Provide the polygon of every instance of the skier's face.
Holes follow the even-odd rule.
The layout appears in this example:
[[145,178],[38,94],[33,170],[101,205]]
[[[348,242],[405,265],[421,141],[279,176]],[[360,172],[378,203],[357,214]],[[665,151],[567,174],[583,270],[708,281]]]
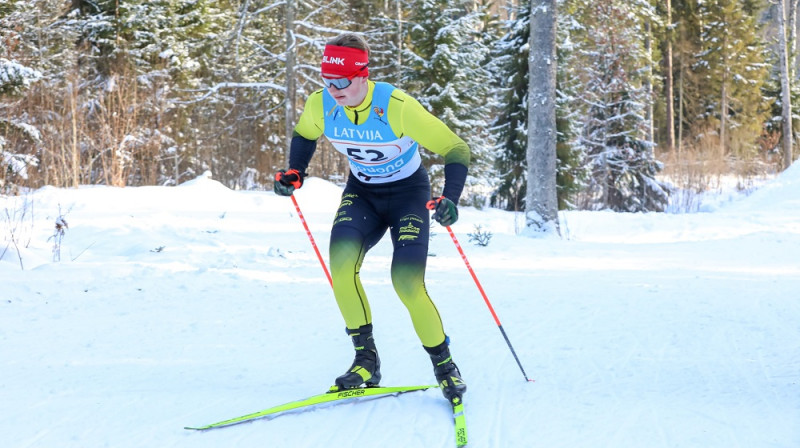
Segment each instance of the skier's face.
[[333,85],[326,83],[326,87],[329,93],[339,105],[355,107],[361,104],[367,95],[368,89],[367,77],[354,77],[349,85],[341,89]]

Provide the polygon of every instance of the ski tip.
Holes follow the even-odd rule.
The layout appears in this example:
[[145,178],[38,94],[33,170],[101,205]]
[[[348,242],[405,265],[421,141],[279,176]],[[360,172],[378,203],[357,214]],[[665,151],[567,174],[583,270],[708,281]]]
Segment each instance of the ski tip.
[[195,427],[190,427],[188,426],[183,428],[186,430],[198,432],[205,432],[216,428],[220,428],[228,425],[218,425],[214,424],[216,425],[211,425]]

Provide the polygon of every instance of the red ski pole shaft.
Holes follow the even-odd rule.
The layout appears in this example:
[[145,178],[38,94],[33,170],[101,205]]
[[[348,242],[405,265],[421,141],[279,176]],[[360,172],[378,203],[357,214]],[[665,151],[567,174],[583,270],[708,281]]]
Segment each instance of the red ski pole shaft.
[[290,196],[294,204],[295,208],[302,223],[312,246],[325,273],[330,285],[332,286],[332,279],[330,274],[311,232],[303,215],[300,208],[298,202],[293,194]]
[[[533,380],[529,379],[500,321],[489,299],[468,260],[459,242],[450,226],[445,226],[450,235],[452,240],[458,251],[486,304],[512,354],[522,373],[526,381],[533,382]],[[433,210],[436,206],[436,201],[428,201],[427,208]]]

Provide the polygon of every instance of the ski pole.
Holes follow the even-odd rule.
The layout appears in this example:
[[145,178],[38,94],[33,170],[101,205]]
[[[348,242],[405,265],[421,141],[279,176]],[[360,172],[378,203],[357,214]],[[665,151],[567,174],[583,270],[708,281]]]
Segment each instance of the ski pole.
[[302,213],[299,206],[297,200],[293,194],[289,197],[291,197],[299,217],[303,225],[307,235],[325,273],[330,285],[332,286],[332,279],[327,267],[316,244],[312,234]]
[[[520,369],[526,381],[530,382],[534,382],[534,380],[529,379],[499,319],[481,284],[478,279],[467,258],[459,242],[450,226],[445,226],[460,255],[473,279],[485,302],[491,314]],[[434,200],[430,200],[426,205],[429,210],[434,210],[436,207],[438,202]]]

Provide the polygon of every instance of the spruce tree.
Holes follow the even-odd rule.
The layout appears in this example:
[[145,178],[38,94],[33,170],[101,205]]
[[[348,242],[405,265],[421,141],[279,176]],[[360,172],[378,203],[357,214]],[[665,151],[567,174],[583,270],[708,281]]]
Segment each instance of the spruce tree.
[[599,0],[585,3],[581,12],[585,22],[584,46],[580,52],[580,59],[584,68],[584,84],[580,99],[586,103],[587,113],[581,135],[581,141],[586,150],[592,181],[586,206],[590,208],[606,208],[617,211],[661,211],[666,207],[668,196],[666,190],[654,177],[662,166],[652,156],[652,142],[645,139],[647,122],[644,113],[647,96],[640,75],[644,57],[636,6],[647,6],[618,0]]
[[579,136],[584,108],[577,94],[580,89],[580,74],[582,70],[577,58],[578,47],[574,41],[573,16],[574,10],[569,9],[569,0],[561,0],[559,4],[557,31],[557,57],[558,58],[556,112],[557,141],[556,145],[557,157],[557,189],[559,210],[573,208],[575,198],[586,186],[588,172],[584,150],[580,143]]
[[6,187],[10,186],[9,181],[26,186],[33,187],[45,184],[49,180],[47,173],[55,166],[46,145],[49,140],[63,144],[63,140],[53,132],[53,123],[57,121],[58,113],[52,106],[58,104],[62,96],[52,94],[63,91],[62,72],[75,58],[75,43],[78,34],[76,26],[63,18],[58,17],[63,11],[61,2],[50,0],[31,1],[9,1],[0,6],[0,154],[0,185],[6,179]]
[[6,151],[6,137],[16,137],[19,141],[36,144],[41,142],[40,130],[20,117],[10,115],[6,110],[8,106],[4,101],[10,97],[21,95],[31,84],[40,80],[42,76],[41,72],[8,59],[0,58],[0,112],[5,112],[0,115],[0,193],[6,194],[16,187],[18,182],[27,180],[29,167],[38,166],[39,160],[33,151],[20,151],[25,145],[18,143]]
[[[477,10],[471,10],[472,1],[417,0],[412,3],[413,11],[409,18],[409,44],[404,56],[405,63],[404,84],[420,103],[446,124],[470,146],[472,156],[468,186],[482,183],[491,158],[492,142],[493,137],[489,131],[492,113],[497,104],[492,93],[493,75],[487,68],[490,51],[483,33],[487,11],[478,4]],[[432,166],[434,162],[441,163],[437,157],[426,151],[423,154],[423,161],[430,169],[434,189],[439,188],[443,180],[441,165]]]
[[765,99],[762,90],[769,71],[766,48],[758,33],[761,28],[758,18],[765,3],[760,0],[711,0],[697,3],[697,16],[701,25],[698,44],[700,51],[696,56],[692,67],[702,81],[697,87],[700,95],[701,117],[708,129],[716,132],[721,153],[747,157],[756,152],[756,140],[761,134],[768,115],[771,100]]
[[527,147],[527,122],[528,116],[527,103],[528,81],[528,48],[530,32],[530,9],[525,5],[509,8],[509,14],[513,17],[507,24],[508,31],[497,43],[494,50],[495,56],[492,68],[497,75],[498,89],[501,94],[501,103],[492,127],[496,135],[497,146],[495,151],[496,155],[494,163],[497,185],[491,199],[493,206],[516,211],[523,210],[527,187],[526,175],[527,171],[526,153]]

